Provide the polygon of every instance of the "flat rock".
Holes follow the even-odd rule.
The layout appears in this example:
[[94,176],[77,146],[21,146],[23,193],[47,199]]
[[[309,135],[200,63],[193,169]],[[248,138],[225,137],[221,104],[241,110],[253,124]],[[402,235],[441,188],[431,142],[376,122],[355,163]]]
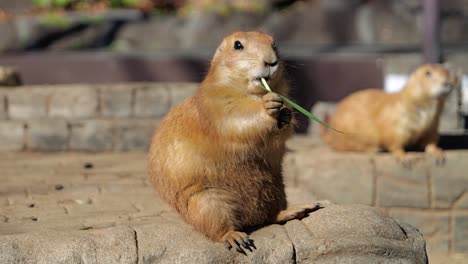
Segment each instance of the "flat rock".
[[251,233],[250,237],[255,241],[256,249],[246,254],[240,254],[233,250],[227,251],[222,243],[215,243],[210,241],[183,222],[179,216],[171,210],[162,212],[150,221],[140,224],[131,222],[127,225],[99,230],[67,231],[48,231],[0,236],[0,263],[81,263],[85,262],[96,263],[427,263],[424,238],[416,229],[408,225],[399,223],[372,207],[352,205],[327,205],[327,207],[312,213],[301,221],[295,219],[283,225],[271,225],[259,228]]

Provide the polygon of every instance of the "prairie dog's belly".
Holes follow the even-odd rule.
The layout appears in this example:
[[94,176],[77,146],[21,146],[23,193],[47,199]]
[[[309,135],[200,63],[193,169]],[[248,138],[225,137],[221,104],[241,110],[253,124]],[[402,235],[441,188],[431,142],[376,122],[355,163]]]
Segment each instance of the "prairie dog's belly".
[[286,198],[284,192],[284,187],[280,173],[274,174],[271,170],[266,167],[260,166],[254,162],[248,162],[240,164],[230,164],[234,166],[227,166],[223,164],[218,171],[212,171],[219,175],[208,175],[207,188],[218,188],[225,191],[230,197],[231,204],[242,217],[239,221],[242,221],[244,226],[249,226],[263,224],[271,221],[273,217],[277,215],[280,210],[286,208]]

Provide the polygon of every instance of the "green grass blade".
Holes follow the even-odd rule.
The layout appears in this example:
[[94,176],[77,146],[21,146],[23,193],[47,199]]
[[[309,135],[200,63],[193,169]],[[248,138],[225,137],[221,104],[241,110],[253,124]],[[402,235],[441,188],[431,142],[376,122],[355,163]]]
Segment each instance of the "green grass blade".
[[264,78],[261,78],[261,82],[263,86],[264,89],[270,92],[272,92],[272,91],[268,84]]
[[[345,132],[340,131],[332,127],[328,124],[324,122],[314,115],[296,103],[289,99],[279,94],[280,98],[281,98],[297,110],[311,119],[316,122],[327,128],[331,129],[339,133],[343,133],[344,134]],[[264,89],[270,92],[272,92],[271,88],[269,86],[264,78],[261,78],[261,82]]]

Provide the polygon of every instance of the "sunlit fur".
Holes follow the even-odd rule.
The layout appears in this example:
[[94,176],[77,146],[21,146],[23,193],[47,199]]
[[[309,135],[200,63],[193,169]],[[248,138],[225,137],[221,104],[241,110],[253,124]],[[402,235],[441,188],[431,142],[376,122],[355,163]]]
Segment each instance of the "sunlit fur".
[[[282,161],[285,151],[285,141],[293,133],[293,124],[278,129],[276,117],[269,115],[263,106],[262,97],[266,93],[259,85],[258,77],[269,77],[269,83],[274,92],[287,96],[288,86],[283,77],[283,67],[280,61],[276,67],[267,67],[264,62],[271,63],[279,59],[273,47],[273,40],[269,35],[256,32],[236,32],[226,37],[216,51],[208,73],[195,95],[187,99],[169,112],[153,136],[149,154],[149,178],[161,197],[176,209],[188,223],[214,241],[223,241],[229,232],[241,230],[245,227],[274,222],[281,210],[286,209],[286,200],[282,175]],[[233,45],[235,40],[242,41],[244,50],[234,50]]]
[[437,158],[443,158],[443,152],[437,147],[438,137],[438,126],[445,99],[448,94],[459,81],[458,77],[440,65],[431,65],[427,64],[419,67],[410,77],[406,85],[400,92],[389,94],[381,90],[371,89],[356,92],[343,99],[337,106],[335,113],[327,120],[331,126],[340,130],[351,133],[345,135],[322,129],[322,136],[324,141],[337,150],[344,151],[375,152],[381,149],[391,151],[401,162],[406,160],[404,148],[410,145],[417,145],[422,147]]

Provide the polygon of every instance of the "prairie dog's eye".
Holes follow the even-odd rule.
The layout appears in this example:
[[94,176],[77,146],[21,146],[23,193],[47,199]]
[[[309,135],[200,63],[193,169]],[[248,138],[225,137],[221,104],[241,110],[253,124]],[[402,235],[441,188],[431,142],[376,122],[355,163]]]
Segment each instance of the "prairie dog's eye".
[[240,41],[238,40],[237,39],[234,43],[234,49],[238,50],[242,50],[244,47]]
[[432,71],[428,70],[425,72],[426,77],[430,77],[432,73],[430,72]]

